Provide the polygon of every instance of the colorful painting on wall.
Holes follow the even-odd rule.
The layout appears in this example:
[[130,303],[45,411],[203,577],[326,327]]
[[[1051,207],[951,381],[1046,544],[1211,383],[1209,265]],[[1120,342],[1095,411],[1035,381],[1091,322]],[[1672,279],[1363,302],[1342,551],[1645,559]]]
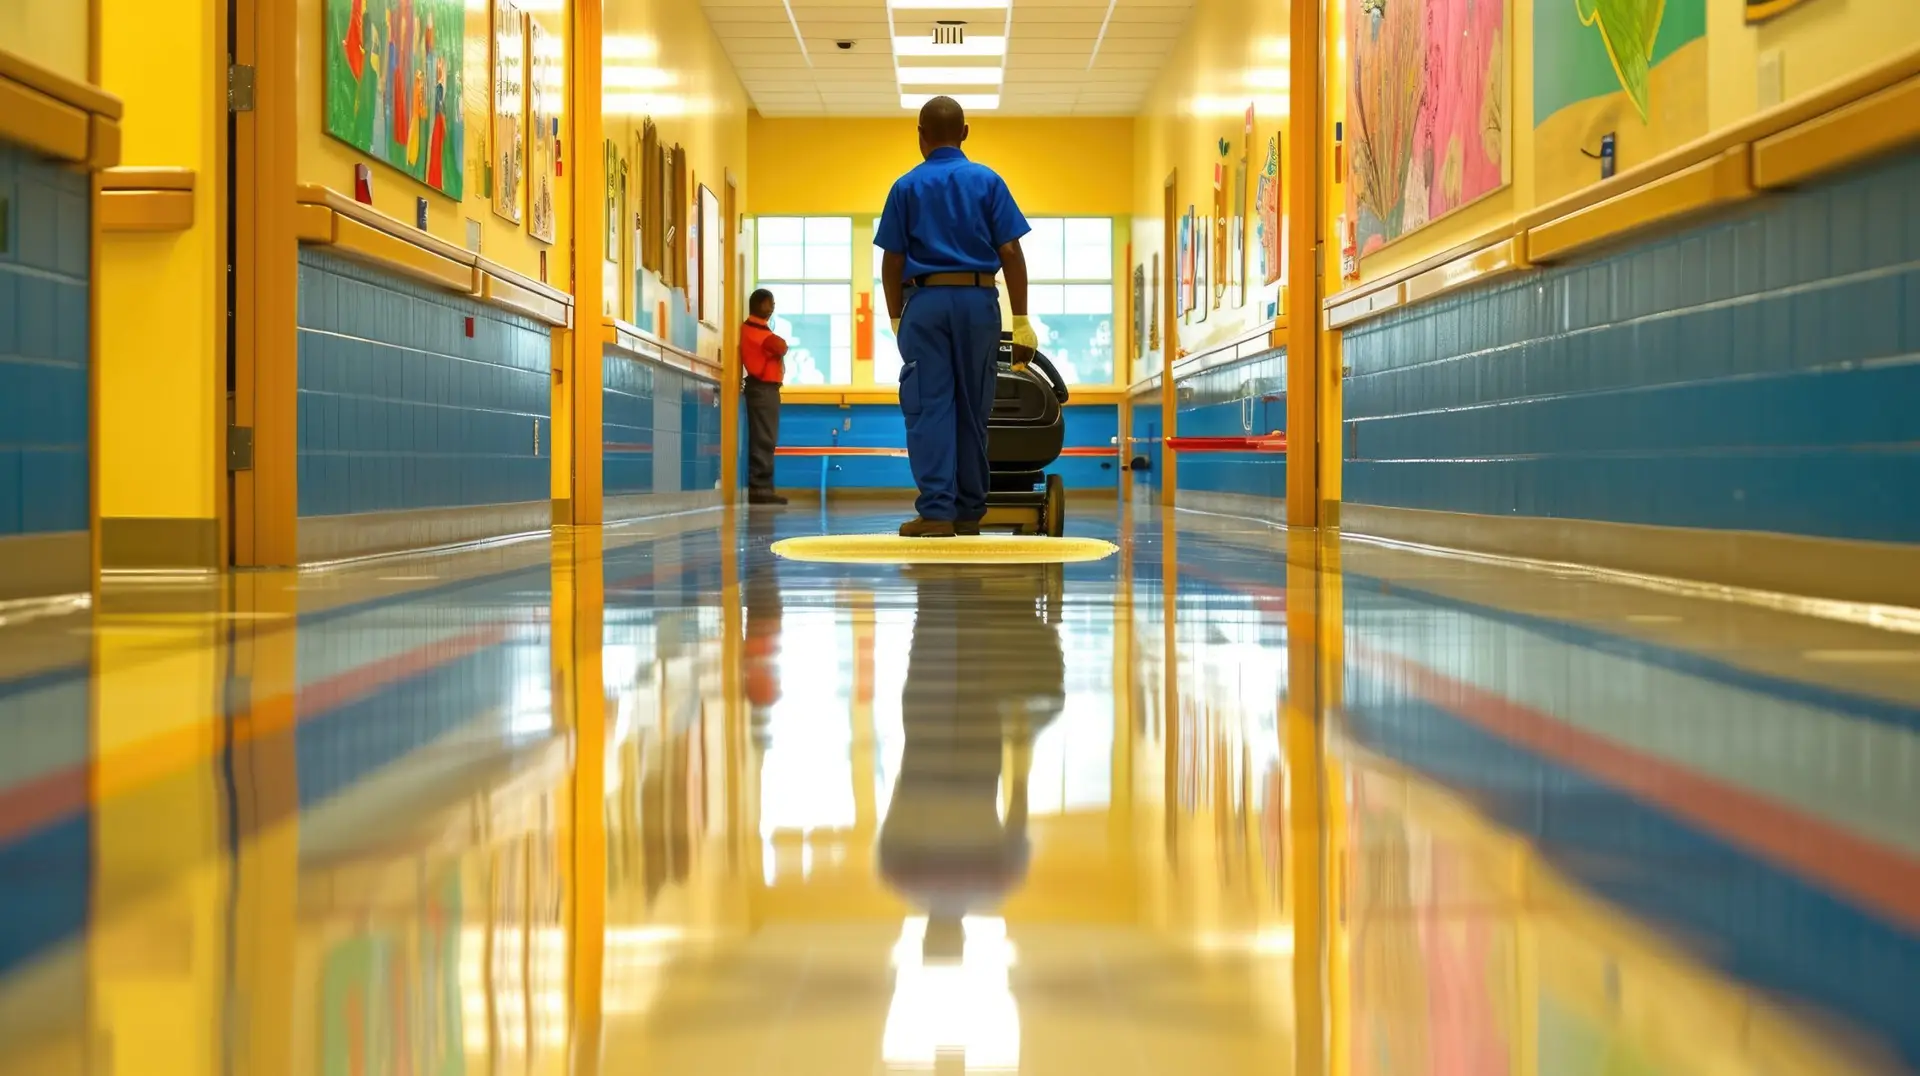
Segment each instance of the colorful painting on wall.
[[1195,220],[1193,231],[1195,238],[1192,255],[1194,261],[1193,278],[1193,292],[1195,299],[1192,322],[1196,324],[1206,321],[1215,303],[1211,282],[1210,269],[1215,268],[1210,260],[1214,243],[1214,236],[1219,226],[1217,220],[1211,217],[1200,217]]
[[525,17],[511,0],[493,0],[492,64],[493,70],[493,210],[496,215],[517,224],[522,221],[526,175],[524,120],[526,107],[525,78]]
[[465,65],[464,4],[461,0],[326,0],[325,101],[327,134],[457,200],[464,195],[464,113],[461,106]]
[[1346,116],[1353,153],[1346,191],[1346,213],[1355,220],[1362,257],[1505,186],[1509,170],[1507,105],[1508,85],[1505,3],[1482,0],[1354,0],[1346,6],[1346,33],[1351,72]]
[[1150,294],[1147,317],[1147,330],[1148,368],[1152,368],[1156,365],[1154,358],[1159,352],[1161,346],[1160,335],[1160,311],[1161,303],[1158,295],[1161,284],[1161,255],[1156,252],[1152,259]]
[[1240,153],[1235,163],[1232,184],[1232,213],[1229,227],[1228,274],[1232,305],[1236,308],[1244,308],[1247,298],[1248,273],[1247,226],[1249,166],[1252,149],[1254,116],[1251,105],[1247,112]]
[[1175,270],[1177,277],[1176,302],[1176,316],[1184,319],[1193,307],[1194,285],[1194,237],[1193,233],[1194,219],[1193,207],[1189,206],[1187,213],[1180,218],[1178,225],[1178,246]]
[[1140,357],[1147,340],[1146,324],[1148,315],[1148,297],[1146,268],[1144,264],[1136,264],[1133,273],[1133,316],[1131,320],[1131,338],[1129,342],[1129,354]]
[[1258,219],[1256,231],[1260,278],[1263,284],[1271,285],[1282,279],[1282,253],[1280,191],[1281,146],[1280,133],[1268,137],[1256,195]]
[[1555,0],[1536,8],[1534,34],[1535,64],[1533,114],[1537,195],[1549,201],[1602,179],[1603,136],[1614,135],[1612,168],[1624,169],[1707,134],[1707,81],[1706,0]]
[[527,46],[530,65],[528,81],[528,112],[531,131],[528,175],[530,204],[529,232],[537,239],[551,244],[555,238],[555,211],[554,198],[559,120],[558,106],[565,89],[560,39],[548,33],[536,18],[527,19]]
[[[1214,165],[1213,203],[1209,229],[1211,240],[1206,260],[1211,269],[1212,290],[1203,294],[1210,296],[1209,306],[1216,309],[1222,306],[1229,286],[1229,220],[1230,216],[1227,165],[1223,162]],[[1223,158],[1231,149],[1231,144],[1224,139],[1220,142]]]

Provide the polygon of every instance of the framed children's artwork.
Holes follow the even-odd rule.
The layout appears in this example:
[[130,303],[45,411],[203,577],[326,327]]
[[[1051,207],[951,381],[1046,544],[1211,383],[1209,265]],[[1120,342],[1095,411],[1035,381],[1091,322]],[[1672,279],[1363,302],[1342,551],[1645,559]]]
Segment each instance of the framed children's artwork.
[[1161,288],[1161,255],[1157,252],[1152,256],[1151,285],[1152,297],[1148,305],[1147,320],[1147,344],[1149,365],[1152,365],[1152,356],[1157,355],[1161,347],[1160,334],[1160,307],[1159,292]]
[[695,279],[698,295],[695,305],[700,321],[716,328],[721,319],[724,299],[724,227],[720,200],[710,188],[703,184],[698,187],[698,216],[699,240],[698,245],[699,271]]
[[525,18],[513,0],[493,0],[492,41],[493,95],[493,213],[518,225],[523,219],[526,177],[525,120]]
[[1229,256],[1231,302],[1235,309],[1246,306],[1249,276],[1247,236],[1249,191],[1249,170],[1253,149],[1255,119],[1253,106],[1249,105],[1246,113],[1239,155],[1235,163],[1232,180],[1232,216],[1229,231]]
[[529,64],[527,101],[531,129],[529,176],[529,232],[535,238],[551,244],[556,237],[554,196],[560,104],[565,87],[560,39],[547,32],[536,17],[527,20],[527,44]]
[[1199,217],[1196,221],[1194,228],[1195,239],[1193,256],[1195,260],[1194,287],[1196,300],[1192,319],[1193,323],[1205,322],[1215,303],[1215,297],[1212,289],[1213,273],[1218,270],[1211,257],[1215,245],[1214,238],[1221,223],[1210,217]]
[[1274,284],[1282,278],[1282,214],[1280,202],[1281,135],[1277,131],[1267,138],[1263,162],[1260,171],[1256,197],[1257,215],[1255,247],[1258,253],[1259,278],[1264,285]]
[[1187,312],[1194,307],[1194,208],[1189,205],[1179,227],[1179,248],[1173,257],[1173,273],[1175,280],[1173,291],[1173,317],[1187,317]]
[[1128,350],[1129,354],[1137,358],[1142,356],[1142,349],[1147,340],[1146,325],[1148,299],[1146,270],[1144,264],[1135,264],[1133,272],[1133,314],[1130,325],[1131,333]]
[[324,51],[325,133],[455,200],[464,197],[464,83],[466,49],[464,0],[325,0],[326,41]]

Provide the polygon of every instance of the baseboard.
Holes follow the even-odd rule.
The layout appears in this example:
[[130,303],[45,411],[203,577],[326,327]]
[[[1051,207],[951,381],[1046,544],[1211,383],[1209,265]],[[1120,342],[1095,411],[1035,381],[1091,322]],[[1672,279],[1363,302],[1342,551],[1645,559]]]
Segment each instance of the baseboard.
[[721,507],[722,493],[717,490],[627,494],[610,494],[603,497],[603,521],[609,523],[642,519],[681,512]]
[[110,570],[215,570],[219,569],[219,520],[210,518],[130,517],[104,517],[100,519],[102,568]]
[[1175,504],[1176,508],[1238,516],[1284,524],[1286,519],[1286,504],[1284,499],[1259,495],[1189,490],[1176,490]]
[[551,529],[553,508],[550,500],[463,507],[302,517],[298,526],[298,559],[304,564],[368,555],[447,546]]
[[81,531],[0,536],[0,600],[89,592],[92,588],[92,553],[89,533]]
[[1920,606],[1920,545],[1812,537],[1762,532],[1710,530],[1557,518],[1493,516],[1348,503],[1343,506],[1343,532],[1404,542],[1712,583],[1726,586],[1856,602]]

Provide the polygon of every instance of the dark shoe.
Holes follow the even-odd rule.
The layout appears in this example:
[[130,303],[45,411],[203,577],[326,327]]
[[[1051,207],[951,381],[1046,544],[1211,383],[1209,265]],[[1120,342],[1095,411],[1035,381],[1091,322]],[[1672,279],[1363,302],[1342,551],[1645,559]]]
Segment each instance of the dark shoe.
[[748,501],[749,505],[783,506],[789,503],[789,499],[771,491],[750,491]]
[[956,533],[956,526],[952,521],[932,520],[917,517],[901,525],[899,532],[900,536],[914,538],[924,537],[929,538],[953,537]]
[[954,522],[954,529],[957,536],[978,536],[982,533],[981,520],[962,520]]

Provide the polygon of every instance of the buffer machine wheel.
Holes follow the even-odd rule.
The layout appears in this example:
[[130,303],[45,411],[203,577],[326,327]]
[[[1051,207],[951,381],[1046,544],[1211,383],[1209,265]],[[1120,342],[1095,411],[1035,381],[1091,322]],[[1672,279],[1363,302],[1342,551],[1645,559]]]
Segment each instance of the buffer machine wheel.
[[1053,537],[1062,537],[1064,533],[1066,508],[1066,496],[1062,477],[1057,474],[1050,474],[1046,477],[1043,512],[1044,534]]

